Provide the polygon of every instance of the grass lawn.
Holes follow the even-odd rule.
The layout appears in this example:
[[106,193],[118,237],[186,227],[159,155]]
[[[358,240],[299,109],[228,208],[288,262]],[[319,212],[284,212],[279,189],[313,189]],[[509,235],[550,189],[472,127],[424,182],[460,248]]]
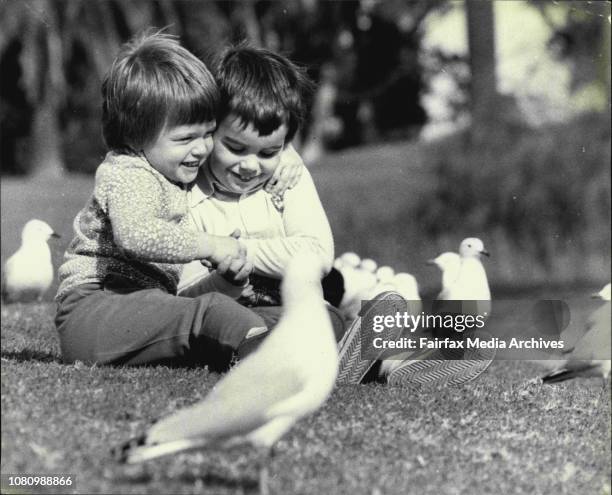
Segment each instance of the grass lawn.
[[[339,387],[316,414],[299,423],[278,445],[278,454],[270,463],[270,493],[333,494],[521,494],[610,494],[610,382],[603,389],[601,379],[577,380],[553,386],[542,386],[534,363],[500,360],[476,381],[457,388],[421,389],[368,385]],[[55,285],[41,305],[2,305],[1,348],[2,426],[2,473],[76,473],[78,493],[148,494],[191,493],[241,494],[257,492],[257,474],[252,457],[244,453],[197,453],[156,461],[143,466],[120,467],[109,456],[109,448],[143,430],[155,418],[203,398],[219,377],[203,369],[135,368],[109,368],[62,364],[53,322]],[[415,274],[424,293],[432,293],[439,283],[439,275],[421,262],[451,245],[414,238],[410,205],[432,185],[415,145],[375,147],[331,156],[325,166],[312,171],[334,230],[337,252],[350,250]],[[64,237],[51,246],[56,267],[72,235],[72,218],[91,193],[92,177],[71,177],[39,183],[2,179],[2,262],[18,247],[20,227],[33,216],[47,221]],[[586,296],[600,283],[598,279],[588,288],[542,289],[538,293],[517,291],[523,297],[561,298],[570,302],[572,317],[569,332],[577,332],[594,305]],[[496,298],[495,260],[487,263]],[[498,246],[487,246],[494,255]]]
[[[322,409],[297,425],[278,445],[278,452],[270,466],[270,493],[446,494],[469,493],[534,494],[569,493],[610,494],[610,388],[598,379],[576,380],[559,385],[543,387],[534,364],[524,362],[498,361],[478,380],[458,388],[421,389],[368,385],[338,387]],[[118,467],[110,457],[109,448],[139,432],[155,418],[202,398],[219,377],[203,369],[137,368],[109,368],[62,364],[52,321],[54,308],[47,303],[36,305],[6,305],[2,309],[2,473],[77,473],[77,493],[207,493],[232,494],[257,492],[257,471],[246,453],[194,453],[151,462],[143,466]]]

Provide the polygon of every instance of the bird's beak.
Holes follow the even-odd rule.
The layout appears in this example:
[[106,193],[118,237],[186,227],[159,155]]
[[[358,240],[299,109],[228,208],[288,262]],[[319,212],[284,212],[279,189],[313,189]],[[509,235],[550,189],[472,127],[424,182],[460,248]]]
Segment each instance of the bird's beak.
[[51,235],[51,237],[56,238],[61,238],[61,235],[55,232],[52,232]]
[[430,259],[425,262],[426,265],[436,265],[436,263],[434,259]]
[[479,252],[481,253],[479,254],[481,254],[485,256],[490,257],[490,253],[488,251],[484,250],[483,250]]

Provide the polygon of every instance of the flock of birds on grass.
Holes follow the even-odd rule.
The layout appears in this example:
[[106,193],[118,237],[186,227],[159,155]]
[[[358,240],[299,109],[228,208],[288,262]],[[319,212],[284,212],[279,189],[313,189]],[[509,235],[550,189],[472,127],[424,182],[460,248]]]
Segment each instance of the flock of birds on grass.
[[[121,461],[133,463],[187,450],[212,446],[225,448],[247,444],[269,453],[276,442],[301,418],[317,410],[329,396],[334,386],[338,370],[337,346],[323,297],[320,281],[323,271],[323,261],[314,254],[302,252],[293,257],[282,283],[283,317],[257,350],[239,363],[219,381],[203,400],[156,422],[145,434],[123,445],[115,454]],[[56,235],[47,224],[39,220],[30,220],[23,229],[21,247],[5,264],[3,272],[3,294],[5,301],[40,300],[54,278],[47,240]],[[345,253],[335,260],[334,266],[342,273],[346,290],[339,308],[347,318],[355,318],[362,302],[386,290],[398,291],[407,301],[420,302],[418,285],[414,277],[407,273],[396,273],[390,266],[379,266],[372,259],[361,259],[356,253]],[[597,295],[606,303],[589,318],[585,334],[571,352],[550,363],[543,382],[555,382],[579,376],[610,376],[610,360],[593,359],[595,352],[601,353],[603,348],[610,350],[610,283]],[[481,240],[469,237],[461,242],[458,253],[446,252],[430,261],[441,269],[442,288],[438,300],[466,300],[490,302],[491,296],[481,257],[488,254]],[[260,481],[265,479],[265,468],[261,469]],[[391,367],[392,363],[383,363],[382,369]],[[418,313],[421,307],[412,307]]]

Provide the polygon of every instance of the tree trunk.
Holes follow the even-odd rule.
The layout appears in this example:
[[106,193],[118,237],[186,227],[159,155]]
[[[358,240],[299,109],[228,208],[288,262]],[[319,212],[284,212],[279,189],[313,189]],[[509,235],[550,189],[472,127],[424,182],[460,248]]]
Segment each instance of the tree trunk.
[[488,0],[466,0],[466,12],[469,56],[471,73],[470,100],[472,120],[472,135],[477,142],[489,128],[491,124],[497,120],[498,114],[496,107],[497,94],[496,75],[495,35],[493,7],[493,2]]
[[248,40],[255,46],[262,46],[262,37],[259,22],[254,7],[254,2],[246,1],[237,4],[235,14],[237,20]]
[[58,110],[51,98],[47,98],[37,106],[34,111],[31,136],[30,155],[30,166],[34,175],[38,177],[60,177],[64,169],[63,155],[61,147],[62,139],[58,119]]
[[57,12],[49,1],[42,1],[36,5],[39,10],[40,17],[32,17],[27,25],[22,56],[23,77],[29,100],[33,107],[33,118],[30,139],[29,160],[28,167],[34,177],[59,177],[64,169],[62,146],[62,138],[59,121],[59,111],[66,89],[66,83],[63,73],[64,63],[62,49],[62,39],[60,33]]
[[610,17],[610,2],[604,2],[601,9],[602,13],[601,17],[602,29],[602,54],[599,63],[599,76],[602,81],[603,86],[606,93],[607,105],[607,112],[610,111],[611,85],[611,72],[610,68],[611,64],[611,40]]

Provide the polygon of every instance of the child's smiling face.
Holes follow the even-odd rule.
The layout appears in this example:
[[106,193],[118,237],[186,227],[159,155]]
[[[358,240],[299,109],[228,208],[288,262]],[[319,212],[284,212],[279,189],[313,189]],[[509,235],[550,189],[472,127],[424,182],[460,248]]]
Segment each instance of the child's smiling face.
[[279,163],[281,153],[285,145],[285,140],[287,133],[287,126],[283,124],[269,135],[261,136],[250,122],[245,128],[240,118],[230,114],[219,125],[214,134],[214,148],[210,158],[210,169],[212,174],[219,183],[232,192],[240,194],[246,193],[256,190],[272,176]]
[[194,181],[200,168],[211,153],[213,146],[213,140],[212,136],[216,125],[215,121],[194,124],[182,125],[164,128],[156,140],[144,147],[143,151],[148,162],[159,172],[172,182],[186,184]]

